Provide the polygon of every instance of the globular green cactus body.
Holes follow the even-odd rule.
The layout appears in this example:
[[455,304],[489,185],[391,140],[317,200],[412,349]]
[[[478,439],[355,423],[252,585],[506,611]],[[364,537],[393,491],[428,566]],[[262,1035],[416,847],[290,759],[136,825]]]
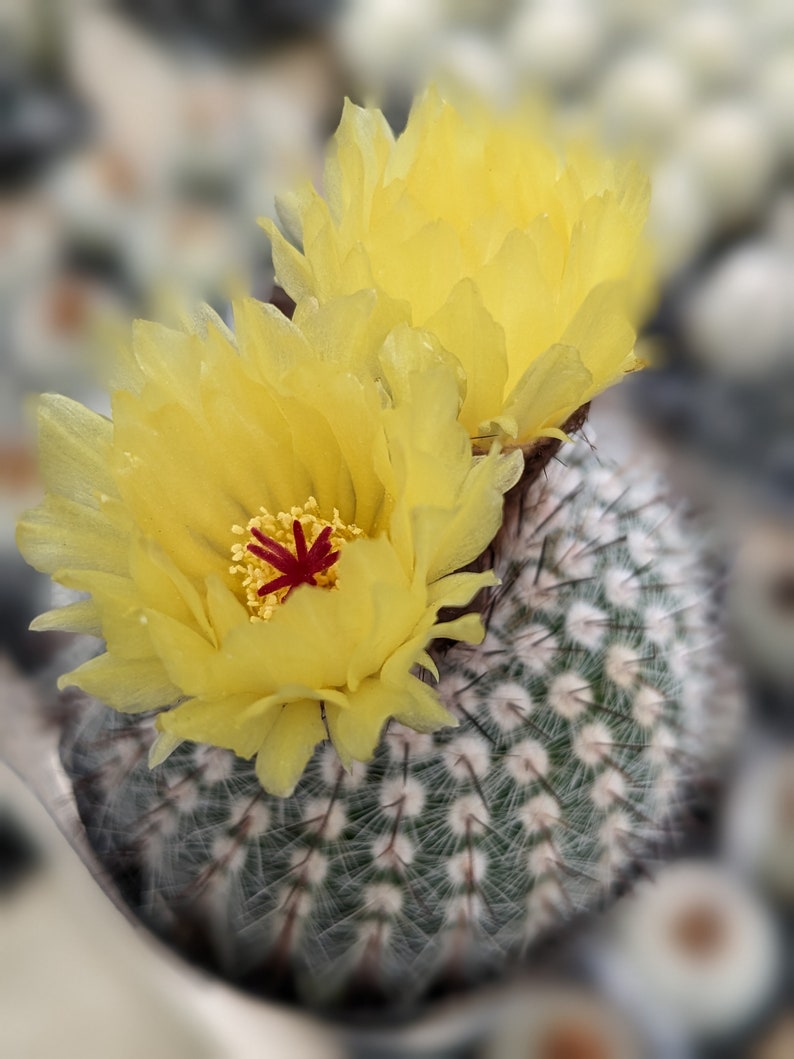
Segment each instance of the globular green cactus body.
[[710,636],[696,554],[664,497],[646,484],[631,487],[581,444],[568,448],[536,483],[511,499],[491,556],[502,583],[486,605],[487,637],[480,647],[454,647],[439,657],[440,690],[461,724],[429,736],[391,724],[372,762],[345,772],[329,745],[319,750],[293,796],[282,800],[263,793],[251,765],[222,750],[184,745],[153,772],[145,764],[154,720],[89,709],[63,748],[92,841],[143,917],[161,934],[187,949],[200,936],[205,957],[226,974],[249,982],[288,981],[307,1002],[327,1006],[364,987],[400,1005],[441,984],[487,976],[540,935],[601,900],[642,852],[663,836],[681,797],[709,679],[702,646]]

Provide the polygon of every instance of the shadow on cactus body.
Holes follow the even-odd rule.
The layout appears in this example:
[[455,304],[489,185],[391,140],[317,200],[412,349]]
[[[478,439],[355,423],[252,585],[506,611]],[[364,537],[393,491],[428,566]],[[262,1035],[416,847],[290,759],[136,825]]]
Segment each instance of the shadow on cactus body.
[[480,647],[452,646],[439,660],[442,694],[461,724],[428,737],[392,723],[372,762],[345,773],[330,746],[320,748],[292,798],[278,799],[262,791],[251,765],[224,750],[184,745],[153,772],[146,765],[154,718],[122,716],[84,699],[63,741],[63,755],[91,841],[138,916],[182,953],[262,995],[291,996],[316,1007],[341,1010],[353,1002],[403,1009],[432,994],[494,976],[524,957],[535,942],[600,904],[666,841],[705,743],[702,732],[713,664],[707,597],[697,552],[657,482],[633,484],[608,468],[581,442],[564,450],[541,478],[509,503],[493,552],[501,584],[486,606],[488,635]]

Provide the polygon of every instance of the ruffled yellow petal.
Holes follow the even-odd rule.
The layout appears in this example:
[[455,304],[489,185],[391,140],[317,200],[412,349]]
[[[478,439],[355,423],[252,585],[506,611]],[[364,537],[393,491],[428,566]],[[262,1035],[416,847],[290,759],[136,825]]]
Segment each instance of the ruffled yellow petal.
[[155,739],[150,748],[148,756],[148,763],[150,768],[154,768],[163,763],[183,742],[181,738],[168,732],[160,732]]
[[99,637],[102,631],[100,617],[93,601],[89,599],[74,602],[60,608],[48,611],[34,618],[30,625],[31,631],[66,631],[91,635]]
[[441,366],[420,374],[407,373],[400,385],[405,400],[383,414],[395,476],[396,502],[392,519],[392,538],[398,550],[411,555],[421,577],[432,582],[476,559],[494,536],[501,522],[503,493],[517,481],[523,467],[520,453],[500,457],[496,449],[485,459],[466,459],[470,441],[462,426],[456,432],[438,428],[445,418],[455,416],[458,399],[453,377]]
[[575,347],[555,343],[533,362],[506,401],[505,414],[513,418],[517,438],[549,435],[554,424],[563,422],[582,402],[582,396],[590,394],[593,388],[593,377],[583,362],[580,350]]
[[421,732],[433,732],[442,727],[458,727],[458,719],[441,705],[432,689],[417,678],[412,678],[410,686],[410,694],[404,698],[400,706],[395,709],[394,718],[406,726]]
[[257,774],[264,788],[275,795],[285,797],[292,793],[316,746],[326,738],[327,732],[316,702],[306,700],[285,704],[280,710],[257,755],[256,764]]
[[[480,441],[476,436],[479,425],[493,409],[503,403],[508,374],[504,329],[484,307],[478,287],[467,276],[457,284],[441,307],[427,322],[427,329],[437,336],[442,346],[457,357],[463,370],[465,379],[465,398],[458,416],[471,436]],[[488,357],[483,357],[483,350],[488,350]]]
[[127,560],[127,543],[119,524],[122,520],[109,517],[108,504],[98,510],[56,494],[48,494],[40,506],[29,511],[18,523],[16,538],[19,549],[25,559],[38,569],[51,574],[62,568],[99,570],[110,572],[125,568]]
[[249,758],[256,754],[274,724],[281,707],[266,700],[252,700],[248,692],[214,697],[194,698],[160,715],[157,722],[160,730],[171,737],[203,742],[232,750],[242,757]]
[[239,300],[235,305],[235,325],[240,338],[239,347],[241,357],[251,365],[251,370],[263,379],[280,378],[297,365],[312,362],[317,355],[299,330],[276,308],[252,298]]
[[467,605],[481,589],[494,586],[499,584],[499,580],[492,571],[485,571],[478,573],[462,573],[450,574],[434,584],[428,592],[428,600],[441,606],[460,607]]
[[218,642],[222,643],[230,634],[232,630],[248,623],[250,615],[246,607],[220,578],[216,575],[209,575],[206,580],[206,605],[209,622],[216,635]]
[[260,218],[259,222],[271,241],[273,267],[281,285],[295,297],[307,296],[313,290],[314,284],[310,266],[303,256],[281,233],[273,221],[268,218]]
[[40,463],[41,476],[45,486],[50,492],[59,494],[90,507],[99,508],[103,495],[115,496],[115,486],[108,467],[110,448],[112,441],[112,426],[109,420],[66,397],[51,394],[40,397],[38,408],[38,424],[42,456]]
[[371,193],[381,179],[393,146],[394,138],[388,123],[380,112],[356,107],[346,99],[335,143],[335,151],[329,155],[324,172],[324,188],[335,218],[340,225],[349,225],[354,232],[367,222],[368,195],[351,195],[352,191],[362,188]]
[[120,658],[143,658],[151,653],[151,645],[145,625],[140,596],[133,581],[129,577],[100,571],[59,570],[56,574],[57,581],[67,587],[91,593],[91,603],[96,613],[99,632]]
[[441,727],[455,726],[458,720],[439,703],[437,696],[418,679],[413,676],[396,688],[381,680],[372,679],[363,683],[351,699],[351,708],[347,711],[329,710],[328,723],[334,744],[345,748],[347,754],[342,756],[343,764],[348,766],[352,760],[368,760],[374,752],[386,721],[391,717],[420,731],[434,731]]
[[101,654],[61,677],[58,682],[58,687],[78,686],[89,694],[123,712],[135,713],[148,711],[173,702],[181,696],[181,689],[171,681],[163,665],[158,658],[136,659],[123,658],[109,651]]
[[438,534],[429,567],[432,578],[441,577],[470,562],[482,553],[501,525],[502,511],[501,494],[517,483],[523,468],[523,459],[520,453],[515,451],[504,457],[497,456],[497,449],[493,448],[487,457],[476,460],[470,468],[461,491],[462,500],[453,517],[449,518]]

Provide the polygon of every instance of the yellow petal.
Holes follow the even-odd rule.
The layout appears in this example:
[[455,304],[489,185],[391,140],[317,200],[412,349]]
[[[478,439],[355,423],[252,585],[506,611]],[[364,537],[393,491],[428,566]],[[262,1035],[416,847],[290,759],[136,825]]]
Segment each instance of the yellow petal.
[[162,664],[156,659],[130,659],[117,657],[109,653],[101,654],[61,677],[58,682],[58,687],[78,686],[91,695],[103,702],[125,712],[135,713],[163,707],[181,696],[180,688],[171,682]]
[[[376,283],[395,298],[407,302],[411,307],[413,325],[420,326],[443,305],[452,289],[462,277],[463,265],[460,241],[454,229],[442,220],[435,220],[402,242],[393,255],[384,257],[372,271]],[[405,268],[405,261],[433,261],[435,266],[431,271]]]
[[416,678],[411,678],[409,695],[404,699],[402,707],[394,713],[395,720],[420,732],[433,732],[442,728],[459,726],[458,719],[441,704],[434,690]]
[[283,707],[257,754],[256,763],[256,773],[265,790],[277,796],[286,797],[292,793],[315,747],[328,736],[321,717],[319,704],[313,701],[291,702]]
[[515,418],[520,439],[542,436],[547,428],[563,421],[580,405],[582,396],[592,393],[593,377],[583,362],[581,353],[576,347],[555,344],[534,361],[514,389],[506,403],[507,413]]
[[99,637],[102,632],[100,618],[93,600],[79,600],[58,609],[48,611],[34,618],[29,627],[33,631],[67,631],[91,635]]
[[108,419],[63,396],[50,394],[40,397],[38,412],[40,464],[43,482],[48,490],[70,498],[77,503],[99,508],[99,496],[103,493],[115,496],[116,489],[108,467],[110,446],[112,441],[112,425]]
[[181,738],[169,732],[160,732],[150,747],[148,757],[148,764],[150,769],[154,768],[165,761],[183,742]]
[[[624,374],[626,361],[631,357],[635,340],[635,332],[627,317],[626,294],[625,285],[617,282],[603,284],[591,290],[565,332],[562,342],[580,349],[582,360],[594,380],[614,382]],[[584,395],[588,401],[594,395],[593,388]]]
[[192,699],[158,716],[157,724],[159,729],[173,738],[188,739],[230,749],[240,756],[246,758],[252,757],[268,734],[277,719],[281,707],[252,699],[251,694],[242,693],[234,695],[220,695],[216,698]]
[[[508,372],[504,331],[483,306],[479,291],[470,278],[465,278],[457,284],[444,304],[426,323],[426,328],[437,336],[441,344],[459,360],[464,372],[465,399],[459,415],[462,422],[471,435],[475,435],[479,422],[502,407]],[[483,357],[483,349],[489,352]]]
[[438,623],[434,628],[435,635],[449,638],[472,644],[479,644],[484,640],[485,631],[480,614],[468,613],[449,621]]
[[[368,196],[375,188],[382,177],[394,140],[390,127],[381,113],[356,106],[346,99],[335,141],[335,150],[328,156],[324,176],[324,190],[337,224],[349,224],[355,232],[365,226],[368,220],[366,215]],[[365,190],[365,195],[351,195],[352,189],[361,187]]]
[[441,606],[459,607],[468,604],[481,589],[497,585],[501,583],[492,571],[484,571],[479,573],[467,572],[450,574],[438,580],[431,585],[428,592],[428,601]]
[[556,291],[547,284],[537,245],[531,236],[523,231],[513,230],[507,236],[498,253],[476,273],[475,279],[484,304],[492,318],[499,322],[504,332],[508,359],[508,377],[505,385],[508,390],[513,387],[524,370],[556,338],[554,308]]
[[469,471],[461,488],[459,505],[437,537],[435,553],[429,566],[428,575],[432,581],[465,565],[481,555],[498,530],[502,520],[503,495],[520,477],[523,467],[523,455],[517,451],[502,456],[494,447],[487,457],[476,460]]
[[183,695],[199,696],[205,693],[213,694],[217,682],[214,678],[213,665],[216,654],[215,648],[196,632],[183,623],[160,612],[147,610],[145,614],[147,628],[156,654],[175,686],[181,689]]
[[[438,386],[438,398],[444,405],[439,410],[443,419],[443,407],[447,407],[457,410],[466,392],[467,381],[464,367],[457,357],[447,351],[434,333],[423,329],[409,327],[405,324],[397,322],[385,337],[379,352],[379,364],[395,404],[403,404],[408,409],[416,399],[420,372],[422,380],[421,389],[426,385]],[[423,426],[430,430],[434,429],[432,421],[424,420],[420,413],[415,416],[417,430]],[[458,384],[454,390],[449,384],[450,380]],[[433,370],[443,368],[441,372]]]
[[313,361],[313,351],[299,329],[273,305],[265,304],[253,298],[245,298],[234,303],[235,328],[238,335],[241,356],[251,364],[253,370],[263,379],[278,379],[297,365]]
[[249,622],[250,616],[246,608],[238,599],[224,582],[216,575],[209,575],[206,580],[206,603],[209,622],[218,643],[222,643],[234,629]]
[[259,223],[270,239],[275,277],[283,289],[295,300],[311,293],[314,285],[312,271],[303,255],[285,239],[273,221],[268,218],[260,218]]
[[40,506],[27,512],[18,523],[16,539],[20,551],[29,563],[37,569],[50,573],[64,567],[71,569],[94,569],[109,572],[124,569],[129,545],[119,530],[119,526],[108,517],[106,506],[100,511],[56,494],[48,494]]
[[351,760],[367,761],[372,757],[385,722],[405,703],[403,695],[387,687],[380,681],[372,679],[363,682],[351,697],[351,708],[346,711],[332,710],[328,712],[329,729],[333,743],[344,765],[349,768]]

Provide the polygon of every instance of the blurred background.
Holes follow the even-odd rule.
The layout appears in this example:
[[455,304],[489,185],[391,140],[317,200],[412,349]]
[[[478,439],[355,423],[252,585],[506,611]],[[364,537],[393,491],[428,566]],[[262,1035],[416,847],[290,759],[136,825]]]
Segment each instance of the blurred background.
[[[719,786],[693,810],[694,825],[677,862],[619,906],[602,929],[583,939],[575,974],[542,975],[505,1015],[503,1032],[478,1047],[481,1056],[581,1059],[656,1055],[785,1059],[794,1056],[792,913],[794,901],[794,5],[789,0],[102,0],[0,0],[0,695],[32,710],[63,640],[25,631],[31,617],[46,607],[51,587],[19,559],[12,540],[15,517],[38,498],[35,449],[25,398],[43,390],[57,390],[103,410],[94,379],[103,354],[126,337],[133,316],[163,317],[177,301],[205,300],[222,312],[240,286],[268,299],[273,284],[268,244],[255,219],[275,215],[274,195],[307,174],[319,181],[324,144],[336,125],[344,96],[380,104],[398,129],[416,90],[433,78],[452,78],[504,103],[529,92],[543,95],[564,125],[594,127],[609,145],[633,149],[653,173],[651,228],[661,266],[661,303],[645,337],[660,365],[595,408],[596,422],[662,461],[707,528],[733,655],[740,663],[748,716]],[[132,1057],[154,1033],[164,1055],[332,1055],[333,1045],[274,1019],[268,1045],[231,1044],[217,1026],[196,1037],[192,1001],[151,992],[154,960],[116,915],[102,914],[98,939],[92,887],[43,813],[8,770],[0,772],[0,1056],[64,1055]],[[726,700],[726,726],[738,723]]]

